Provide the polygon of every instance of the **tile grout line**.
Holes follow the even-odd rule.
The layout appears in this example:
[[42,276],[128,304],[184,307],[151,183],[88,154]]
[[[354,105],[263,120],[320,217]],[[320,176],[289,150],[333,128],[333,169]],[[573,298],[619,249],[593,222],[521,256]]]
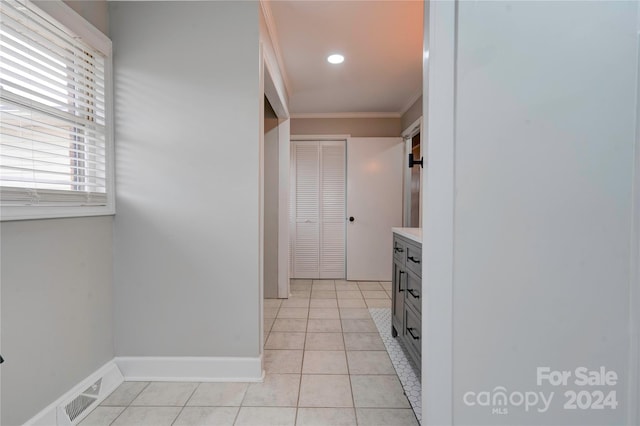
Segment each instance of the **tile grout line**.
[[298,395],[296,403],[296,412],[295,416],[294,425],[298,423],[298,418],[300,410],[300,403],[302,383],[303,371],[304,361],[306,349],[307,333],[308,333],[309,321],[311,298],[311,293],[313,290],[313,282],[312,280],[311,290],[308,301],[307,306],[308,311],[305,332],[302,350],[302,358],[300,366],[300,378],[298,390]]
[[310,308],[311,294],[313,291],[313,282],[312,280],[311,288],[311,292],[309,293],[309,297],[307,306],[307,311],[308,311],[307,315],[305,331],[304,340],[302,350],[302,357],[300,365],[300,377],[298,387],[298,393],[296,401],[296,412],[294,420],[294,425],[297,424],[298,420],[300,401],[301,396],[302,380],[302,376],[304,363],[306,342],[309,324],[309,312]]
[[[242,405],[241,405],[240,405],[235,415],[233,420],[232,425],[235,425],[237,422]],[[246,394],[246,389],[245,391],[245,396]],[[244,401],[244,397],[243,395],[243,399]],[[242,404],[242,400],[241,403]],[[247,389],[248,391],[248,388]]]
[[[120,412],[109,425],[113,425],[117,420],[127,409],[131,407],[133,402],[151,383],[152,382],[146,382],[146,384],[131,400],[125,407],[125,409]],[[116,391],[114,389],[114,391],[112,393]]]
[[195,388],[193,390],[187,399],[184,403],[180,410],[173,421],[172,420],[171,426],[173,426],[182,413],[186,407],[188,403],[202,383],[203,382],[199,382]]
[[[278,305],[276,312],[275,317],[274,317],[268,332],[267,331],[266,336],[263,336],[263,352],[264,354],[265,347],[272,330],[276,320],[278,317],[279,312],[282,305],[282,300]],[[264,322],[265,318],[263,318],[263,324],[264,326]]]
[[353,408],[353,413],[355,420],[357,426],[358,422],[356,409],[355,400],[353,393],[353,388],[351,379],[351,375],[349,365],[349,361],[347,353],[347,347],[344,335],[344,330],[342,326],[342,314],[339,308],[338,310],[338,314],[340,321],[341,328],[342,332],[341,333],[343,342],[345,358],[347,369],[348,378],[352,404]]

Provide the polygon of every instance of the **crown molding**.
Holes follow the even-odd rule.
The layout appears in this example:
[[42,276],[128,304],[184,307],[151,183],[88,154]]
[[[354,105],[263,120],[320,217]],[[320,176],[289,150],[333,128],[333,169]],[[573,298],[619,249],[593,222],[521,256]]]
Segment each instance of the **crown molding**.
[[272,44],[278,65],[284,84],[287,97],[291,97],[291,85],[284,63],[282,56],[276,27],[270,7],[270,0],[260,0],[260,4],[267,28]]
[[410,98],[405,107],[399,112],[349,112],[327,113],[291,113],[289,117],[296,119],[318,119],[325,118],[323,119],[352,118],[401,118],[422,95],[422,92],[418,92]]
[[344,112],[342,113],[292,113],[290,116],[295,119],[341,119],[350,118],[401,118],[402,114],[397,112]]

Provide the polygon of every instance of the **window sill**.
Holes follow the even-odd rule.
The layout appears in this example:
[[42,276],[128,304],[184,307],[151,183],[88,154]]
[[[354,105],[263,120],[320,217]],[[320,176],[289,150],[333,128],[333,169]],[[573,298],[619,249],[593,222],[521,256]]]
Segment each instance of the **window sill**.
[[100,207],[54,207],[44,206],[8,207],[4,206],[0,208],[0,222],[18,221],[27,220],[37,220],[61,218],[87,217],[98,216],[111,216],[115,215],[115,208],[110,206]]

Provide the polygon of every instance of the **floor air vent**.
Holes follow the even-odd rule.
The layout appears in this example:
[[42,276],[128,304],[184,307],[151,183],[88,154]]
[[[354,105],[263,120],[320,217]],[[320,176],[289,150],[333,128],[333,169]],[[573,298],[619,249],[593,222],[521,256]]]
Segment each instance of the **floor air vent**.
[[65,411],[71,424],[73,424],[74,420],[83,414],[98,398],[102,383],[102,379],[100,379],[92,385],[65,406]]
[[24,426],[72,426],[81,423],[91,412],[99,404],[123,382],[124,378],[114,361],[110,361],[80,382],[51,404],[26,422]]

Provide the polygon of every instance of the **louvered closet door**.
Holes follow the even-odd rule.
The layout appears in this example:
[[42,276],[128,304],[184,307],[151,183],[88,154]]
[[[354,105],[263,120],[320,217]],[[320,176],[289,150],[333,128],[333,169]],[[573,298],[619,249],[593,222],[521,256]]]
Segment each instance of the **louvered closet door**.
[[292,152],[295,162],[294,173],[295,203],[294,222],[293,278],[319,278],[319,272],[319,189],[319,175],[320,169],[319,144],[315,142],[302,144],[294,144]]
[[320,201],[320,264],[319,278],[345,279],[345,168],[345,144],[341,141],[332,141],[330,142],[321,142],[320,147],[321,170]]
[[292,248],[292,278],[318,278],[339,279],[345,276],[345,143],[338,141],[293,142],[292,151]]

